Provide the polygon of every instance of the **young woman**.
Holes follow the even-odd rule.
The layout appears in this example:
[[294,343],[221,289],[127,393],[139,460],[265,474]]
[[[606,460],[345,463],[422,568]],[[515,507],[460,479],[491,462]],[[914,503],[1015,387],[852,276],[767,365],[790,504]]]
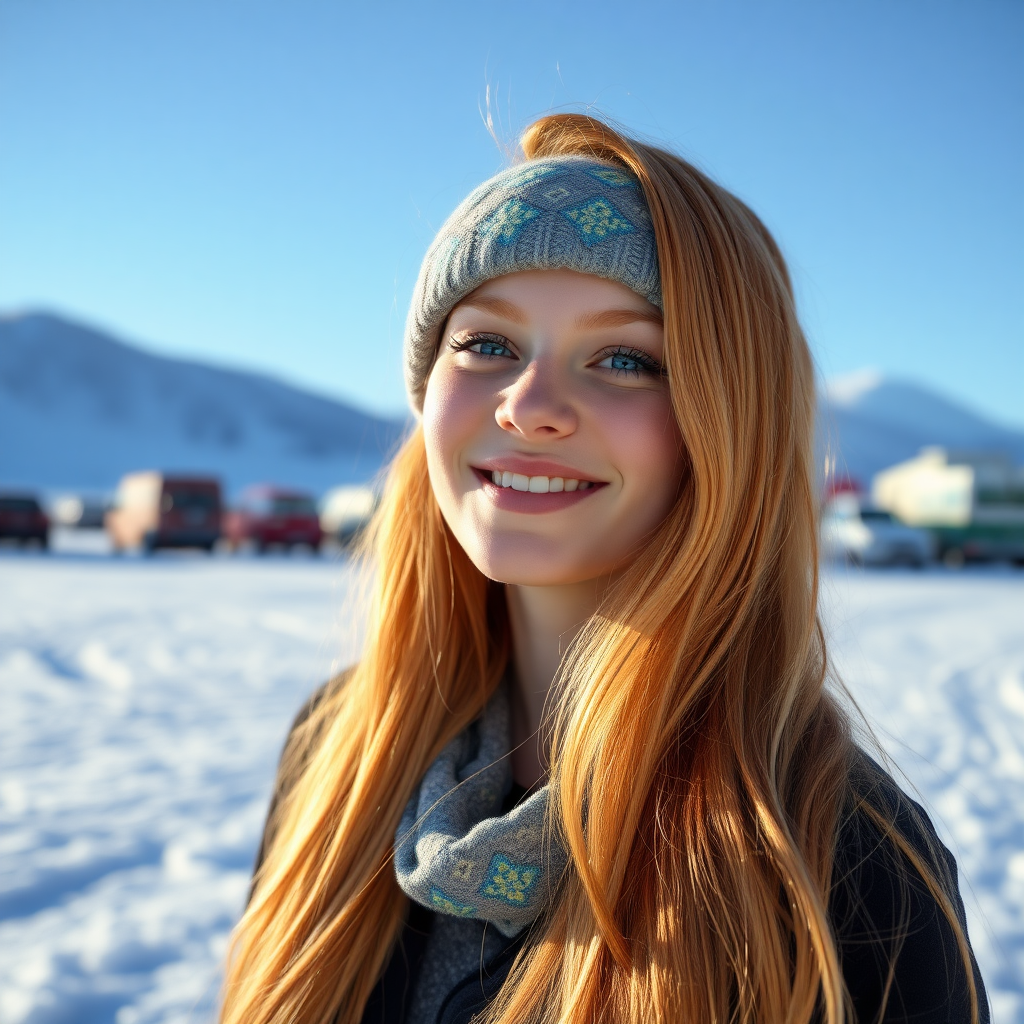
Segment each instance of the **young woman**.
[[392,464],[372,543],[376,593],[362,660],[312,699],[287,742],[248,908],[235,934],[221,1015],[224,1024],[358,1022],[718,1022],[987,1021],[987,1003],[968,942],[953,862],[924,814],[853,741],[845,712],[826,684],[827,660],[816,612],[816,486],[812,466],[813,374],[784,263],[773,239],[745,205],[677,156],[627,139],[590,117],[562,115],[539,120],[522,137],[524,161],[478,188],[446,222],[426,258],[407,321],[406,381],[421,422]]

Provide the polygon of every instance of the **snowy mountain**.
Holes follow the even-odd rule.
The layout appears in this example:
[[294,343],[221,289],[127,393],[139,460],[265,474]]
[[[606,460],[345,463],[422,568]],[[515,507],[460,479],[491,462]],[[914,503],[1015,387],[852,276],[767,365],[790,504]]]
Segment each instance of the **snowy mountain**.
[[124,472],[146,468],[219,474],[230,494],[251,482],[268,481],[322,491],[333,485],[371,477],[405,429],[402,422],[382,419],[258,374],[222,369],[145,352],[99,332],[46,313],[0,317],[0,485],[110,491]]
[[950,449],[1003,452],[1017,463],[1024,463],[1024,431],[1005,427],[983,418],[951,400],[910,382],[886,378],[877,372],[868,370],[832,380],[825,385],[819,398],[818,441],[822,464],[826,456],[833,457],[837,475],[846,474],[867,486],[877,471],[916,455],[925,445],[940,445]]
[[[334,484],[369,478],[378,468],[405,428],[402,422],[379,418],[264,376],[153,355],[96,331],[49,314],[0,317],[0,485],[20,485],[51,489],[111,490],[124,472],[145,467],[219,474],[231,493],[255,481],[269,481],[323,491]],[[832,457],[837,471],[868,485],[874,472],[913,456],[925,445],[1001,451],[1024,463],[1024,432],[999,426],[920,386],[866,371],[826,383],[819,406],[819,466]]]

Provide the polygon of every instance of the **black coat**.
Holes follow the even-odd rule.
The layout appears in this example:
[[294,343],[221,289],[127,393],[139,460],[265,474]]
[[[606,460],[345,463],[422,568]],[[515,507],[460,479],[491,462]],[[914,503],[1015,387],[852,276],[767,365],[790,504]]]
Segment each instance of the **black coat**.
[[[950,925],[921,878],[863,811],[851,811],[844,823],[837,846],[828,912],[836,938],[844,976],[860,1024],[969,1024],[971,1018],[967,975]],[[956,860],[940,841],[922,807],[907,797],[884,770],[865,756],[855,787],[863,798],[885,813],[918,854],[940,878],[966,935],[966,921],[958,886]],[[362,1024],[403,1024],[436,915],[432,910],[412,902],[398,944],[366,1007]],[[529,933],[528,929],[448,992],[435,1024],[467,1024],[496,995]],[[973,978],[980,999],[980,1024],[989,1024],[989,1012],[983,984],[972,952]],[[322,689],[301,711],[292,729],[305,720],[324,694]],[[278,798],[292,783],[279,774],[268,822]],[[879,1015],[891,963],[895,965],[893,981],[883,1015]],[[267,837],[266,831],[255,864],[260,866]],[[509,807],[523,793],[510,794]]]

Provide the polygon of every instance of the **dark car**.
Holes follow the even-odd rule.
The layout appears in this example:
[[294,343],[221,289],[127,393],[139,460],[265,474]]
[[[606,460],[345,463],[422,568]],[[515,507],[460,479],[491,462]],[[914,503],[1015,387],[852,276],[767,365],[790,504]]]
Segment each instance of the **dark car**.
[[225,537],[229,545],[236,550],[249,544],[262,553],[273,547],[290,548],[294,546],[307,546],[319,551],[322,535],[315,499],[309,493],[263,485],[249,488],[241,496],[237,508],[227,514],[225,524]]
[[222,507],[219,481],[213,478],[171,475],[148,471],[125,475],[120,483],[111,508],[105,515],[105,524],[115,551],[136,547],[150,553],[158,548],[181,547],[197,547],[211,552],[220,536]]
[[24,544],[37,544],[44,548],[49,546],[49,519],[43,511],[37,498],[29,493],[0,493],[0,538],[8,538]]

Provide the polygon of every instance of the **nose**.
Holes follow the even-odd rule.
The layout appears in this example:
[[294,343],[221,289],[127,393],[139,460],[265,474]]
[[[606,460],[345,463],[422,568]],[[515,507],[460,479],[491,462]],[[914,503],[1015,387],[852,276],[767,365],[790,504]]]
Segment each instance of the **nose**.
[[540,359],[529,364],[515,382],[505,389],[495,414],[499,427],[527,439],[551,439],[572,434],[579,424],[577,414],[568,396],[568,389],[564,384],[560,386],[557,373]]

